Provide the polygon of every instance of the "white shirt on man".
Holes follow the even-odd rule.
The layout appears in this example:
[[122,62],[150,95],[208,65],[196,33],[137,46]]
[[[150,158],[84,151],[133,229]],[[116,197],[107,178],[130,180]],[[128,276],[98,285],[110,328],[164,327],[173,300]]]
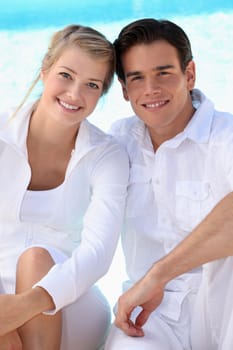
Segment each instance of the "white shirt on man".
[[[192,93],[193,102],[196,112],[184,130],[173,138],[165,142],[154,152],[148,130],[144,123],[136,116],[120,120],[113,124],[111,132],[126,149],[130,159],[130,174],[124,231],[122,235],[122,241],[129,280],[124,283],[124,289],[131,287],[137,280],[141,278],[154,263],[166,254],[190,233],[225,195],[233,190],[233,115],[216,111],[212,102],[205,97],[203,93],[195,88]],[[179,323],[190,310],[182,308],[186,299],[191,295],[195,295],[201,280],[201,267],[178,277],[167,284],[163,302],[153,313],[162,317],[172,328],[175,322]],[[176,334],[182,343],[182,330]],[[201,325],[204,330],[206,325]]]

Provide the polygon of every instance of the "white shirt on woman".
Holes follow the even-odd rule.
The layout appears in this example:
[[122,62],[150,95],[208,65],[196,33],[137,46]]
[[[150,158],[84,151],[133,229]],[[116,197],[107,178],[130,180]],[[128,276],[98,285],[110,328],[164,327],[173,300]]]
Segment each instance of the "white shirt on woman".
[[[62,185],[46,194],[41,192],[37,194],[38,204],[27,189],[30,181],[31,171],[28,160],[26,141],[30,117],[33,107],[32,103],[19,111],[15,117],[7,122],[11,114],[7,113],[0,115],[0,163],[1,167],[0,178],[0,282],[4,293],[13,293],[15,285],[15,270],[18,257],[25,248],[31,245],[47,245],[58,249],[69,257],[64,263],[55,265],[41,281],[36,284],[47,290],[52,297],[55,305],[55,312],[76,300],[101,277],[107,272],[115,251],[122,223],[128,178],[128,158],[126,152],[114,140],[111,136],[107,135],[86,120],[81,123],[73,152],[65,174],[65,179]],[[27,203],[30,199],[34,203],[30,213]],[[48,206],[47,200],[51,201]]]

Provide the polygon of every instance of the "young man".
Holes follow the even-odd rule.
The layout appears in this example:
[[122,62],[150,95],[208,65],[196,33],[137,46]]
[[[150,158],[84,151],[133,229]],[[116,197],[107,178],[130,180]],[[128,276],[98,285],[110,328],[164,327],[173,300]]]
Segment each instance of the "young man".
[[[231,295],[233,290],[233,258],[217,259],[233,255],[233,163],[233,115],[216,111],[211,101],[207,99],[201,91],[194,89],[195,81],[195,66],[188,37],[180,27],[170,21],[150,19],[142,19],[130,24],[123,29],[115,43],[117,58],[117,74],[121,83],[125,99],[131,103],[135,116],[116,122],[112,129],[113,133],[126,148],[130,158],[131,170],[124,232],[122,240],[129,280],[124,285],[124,294],[120,297],[115,324],[112,328],[106,344],[106,350],[142,350],[187,350],[191,349],[198,350],[232,350],[233,346],[231,333],[232,317]],[[201,283],[198,297],[196,295]],[[203,263],[203,278],[201,279]]]

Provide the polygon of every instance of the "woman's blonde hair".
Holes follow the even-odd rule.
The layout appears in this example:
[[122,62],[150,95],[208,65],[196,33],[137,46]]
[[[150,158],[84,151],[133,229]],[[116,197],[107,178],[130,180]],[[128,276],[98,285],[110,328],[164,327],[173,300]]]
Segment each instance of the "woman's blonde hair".
[[[64,51],[68,48],[77,46],[83,50],[89,55],[97,60],[101,60],[107,64],[108,64],[108,71],[104,81],[102,95],[106,93],[110,87],[113,80],[115,68],[115,55],[113,46],[111,42],[107,40],[105,36],[96,30],[92,28],[87,26],[77,25],[70,25],[54,33],[52,37],[49,45],[48,50],[44,57],[42,61],[41,71],[48,71],[60,57]],[[14,114],[14,116],[23,105],[40,79],[40,73],[38,75],[31,85],[23,100],[18,107]]]

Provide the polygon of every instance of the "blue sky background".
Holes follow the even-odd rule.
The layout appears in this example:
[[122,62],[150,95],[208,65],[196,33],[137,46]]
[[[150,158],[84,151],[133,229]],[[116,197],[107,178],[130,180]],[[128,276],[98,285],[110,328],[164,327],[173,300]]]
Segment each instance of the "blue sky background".
[[99,23],[97,22],[106,23],[122,20],[128,18],[146,17],[150,16],[159,18],[164,17],[168,17],[172,15],[188,15],[208,13],[220,11],[225,12],[233,11],[233,0],[227,0],[222,1],[216,0],[197,0],[192,2],[185,0],[174,0],[170,1],[158,0],[127,0],[118,0],[114,1],[110,0],[84,0],[80,1],[74,0],[70,0],[66,2],[59,0],[12,0],[1,3],[0,20],[0,29],[38,28],[43,26],[64,25],[72,22]]

